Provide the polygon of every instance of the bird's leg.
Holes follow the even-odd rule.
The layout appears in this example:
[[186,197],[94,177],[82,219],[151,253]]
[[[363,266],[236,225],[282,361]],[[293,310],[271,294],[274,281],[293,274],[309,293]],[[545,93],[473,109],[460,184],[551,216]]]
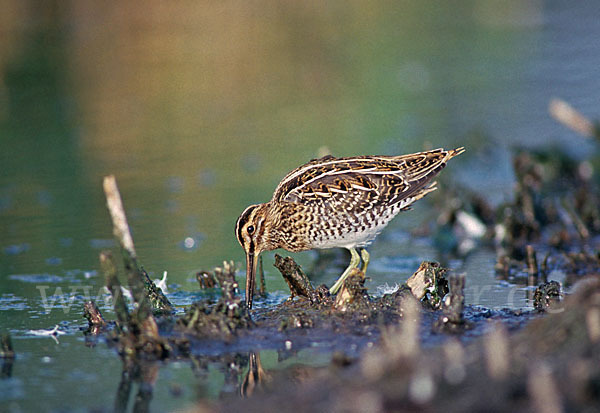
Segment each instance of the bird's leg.
[[348,248],[351,254],[351,258],[349,266],[346,269],[330,289],[330,294],[336,294],[341,287],[343,282],[348,276],[353,268],[357,268],[360,263],[360,257],[358,253],[355,248]]
[[367,267],[369,263],[370,258],[370,254],[368,252],[365,248],[362,248],[361,251],[361,257],[363,262],[362,271],[365,275],[366,273]]

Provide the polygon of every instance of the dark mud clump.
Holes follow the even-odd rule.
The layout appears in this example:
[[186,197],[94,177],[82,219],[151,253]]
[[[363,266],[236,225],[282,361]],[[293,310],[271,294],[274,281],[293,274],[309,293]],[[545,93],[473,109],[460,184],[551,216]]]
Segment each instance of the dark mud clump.
[[471,328],[472,324],[464,318],[464,313],[465,299],[464,295],[465,279],[464,275],[450,277],[450,293],[446,295],[443,301],[442,311],[442,315],[437,321],[435,325],[435,329],[440,332],[460,333],[467,329]]
[[350,342],[363,341],[372,343],[380,334],[381,326],[398,323],[403,317],[405,299],[416,299],[422,302],[424,308],[432,309],[432,302],[439,303],[443,298],[438,294],[447,292],[447,281],[443,274],[447,271],[436,263],[424,262],[419,269],[408,281],[395,292],[375,298],[370,296],[364,286],[365,276],[359,269],[355,269],[344,282],[338,294],[332,298],[324,285],[314,289],[297,264],[289,257],[285,258],[277,257],[275,265],[281,272],[285,279],[301,279],[302,283],[288,282],[298,292],[280,305],[265,309],[256,310],[252,315],[257,328],[284,331],[288,332],[288,339],[296,338],[303,342],[302,336],[307,334],[294,334],[293,330],[310,329],[310,333],[315,339],[319,337],[333,343],[338,343],[340,350],[344,348],[344,341]]
[[549,308],[557,308],[561,298],[561,289],[560,284],[556,281],[552,281],[541,284],[537,287],[534,294],[534,308],[539,311],[544,311]]
[[289,300],[292,300],[296,297],[305,297],[313,304],[321,304],[330,303],[329,291],[326,286],[321,286],[315,289],[302,269],[291,257],[282,257],[276,253],[274,265],[281,273],[290,290],[290,295]]
[[217,268],[214,277],[209,273],[203,279],[217,279],[221,289],[221,298],[215,303],[207,300],[194,303],[187,309],[185,314],[177,320],[174,332],[205,338],[231,340],[238,330],[248,328],[252,325],[252,321],[242,301],[236,294],[238,284],[235,278],[235,270],[233,262],[225,262],[223,268]]

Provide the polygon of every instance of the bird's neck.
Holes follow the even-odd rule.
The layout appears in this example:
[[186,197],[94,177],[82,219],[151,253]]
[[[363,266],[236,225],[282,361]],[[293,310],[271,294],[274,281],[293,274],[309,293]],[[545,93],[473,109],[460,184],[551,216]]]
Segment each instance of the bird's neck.
[[298,209],[303,208],[301,205],[293,203],[268,203],[268,224],[265,228],[265,240],[268,245],[270,250],[280,248],[293,252],[297,252],[307,249],[304,244],[302,235],[295,230],[294,226],[297,220]]
[[260,238],[261,250],[265,250],[268,251],[283,247],[281,244],[280,219],[280,215],[277,207],[271,202],[260,205],[260,212],[263,218],[260,227]]

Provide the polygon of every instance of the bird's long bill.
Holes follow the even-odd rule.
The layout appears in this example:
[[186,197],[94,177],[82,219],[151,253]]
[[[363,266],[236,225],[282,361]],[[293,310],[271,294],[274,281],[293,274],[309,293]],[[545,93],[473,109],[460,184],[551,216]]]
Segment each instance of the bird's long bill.
[[256,273],[258,258],[254,253],[247,253],[246,256],[247,265],[246,278],[246,305],[248,309],[252,308],[254,290],[255,288],[255,283]]

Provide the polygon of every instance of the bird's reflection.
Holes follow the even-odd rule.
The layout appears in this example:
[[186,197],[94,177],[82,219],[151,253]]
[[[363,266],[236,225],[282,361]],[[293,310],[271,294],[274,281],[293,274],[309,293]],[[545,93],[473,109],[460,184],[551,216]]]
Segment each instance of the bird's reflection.
[[261,390],[270,380],[270,376],[263,368],[261,363],[260,354],[253,352],[249,353],[248,369],[240,386],[239,390],[241,397],[248,397]]

